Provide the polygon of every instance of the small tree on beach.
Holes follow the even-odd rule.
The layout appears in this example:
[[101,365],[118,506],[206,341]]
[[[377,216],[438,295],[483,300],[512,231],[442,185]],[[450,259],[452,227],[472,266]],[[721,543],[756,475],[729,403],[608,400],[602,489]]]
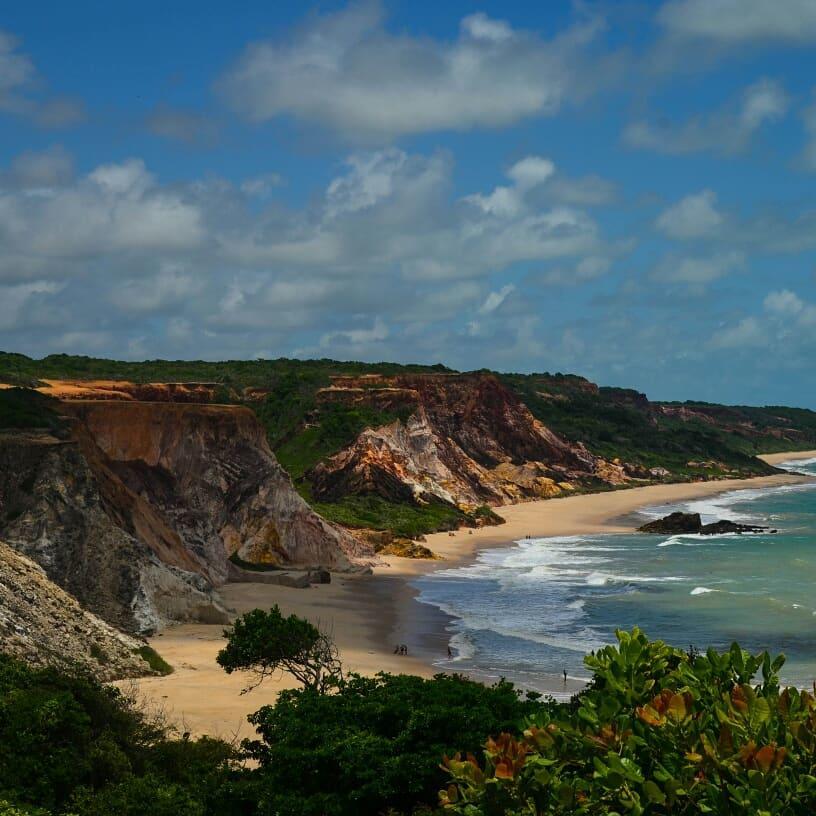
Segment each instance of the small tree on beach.
[[231,629],[224,632],[228,644],[218,653],[217,661],[228,674],[240,669],[255,673],[256,681],[241,691],[245,693],[256,687],[268,676],[279,670],[291,673],[305,688],[324,693],[342,679],[342,666],[339,659],[339,652],[332,638],[308,621],[295,615],[284,617],[277,604],[267,612],[258,608],[236,619]]

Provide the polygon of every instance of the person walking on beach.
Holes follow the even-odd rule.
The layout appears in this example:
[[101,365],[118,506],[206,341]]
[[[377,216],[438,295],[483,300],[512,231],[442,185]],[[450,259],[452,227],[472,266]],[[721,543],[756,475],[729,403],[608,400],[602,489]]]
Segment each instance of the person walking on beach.
[[567,671],[565,668],[563,671],[564,680],[564,684],[566,687],[568,676]]
[[447,648],[447,653],[448,659],[452,659],[453,658],[453,654],[451,649],[449,645]]

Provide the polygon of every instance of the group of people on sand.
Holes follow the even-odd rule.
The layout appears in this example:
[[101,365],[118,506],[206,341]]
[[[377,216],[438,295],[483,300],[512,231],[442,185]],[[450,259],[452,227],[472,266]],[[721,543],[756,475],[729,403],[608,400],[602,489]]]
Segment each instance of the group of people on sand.
[[[406,644],[396,644],[394,650],[393,654],[404,656],[408,656],[408,650]],[[453,653],[449,645],[447,648],[447,655],[448,659],[453,659]]]

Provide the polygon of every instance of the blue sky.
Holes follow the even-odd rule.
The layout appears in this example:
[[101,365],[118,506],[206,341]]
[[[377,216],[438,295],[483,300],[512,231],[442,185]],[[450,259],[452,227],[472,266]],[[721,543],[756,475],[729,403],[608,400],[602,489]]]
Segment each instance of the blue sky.
[[445,363],[458,368],[577,372],[603,383],[635,387],[656,398],[816,406],[813,354],[816,349],[816,4],[809,0],[671,0],[649,3],[393,2],[243,4],[240,15],[219,3],[28,3],[0,12],[0,347],[37,356],[58,351],[130,358],[238,358],[290,356]]

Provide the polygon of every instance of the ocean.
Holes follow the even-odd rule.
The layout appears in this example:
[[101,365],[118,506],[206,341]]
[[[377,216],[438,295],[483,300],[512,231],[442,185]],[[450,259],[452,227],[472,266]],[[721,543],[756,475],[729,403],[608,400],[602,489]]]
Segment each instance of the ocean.
[[[699,512],[705,522],[724,518],[778,529],[776,534],[680,535],[610,534],[524,539],[509,547],[481,550],[474,564],[435,572],[414,581],[419,601],[437,607],[452,617],[448,626],[454,659],[438,662],[440,669],[463,672],[487,681],[505,677],[524,687],[549,691],[563,697],[589,675],[583,664],[584,654],[614,641],[615,629],[639,626],[650,636],[680,647],[727,649],[734,640],[752,652],[765,650],[788,657],[781,674],[786,683],[809,687],[816,678],[816,487],[815,483],[771,488],[737,490],[714,497],[643,509],[639,514],[644,522],[676,510]],[[781,464],[786,469],[816,476],[816,459]],[[560,695],[564,670],[572,680]]]

